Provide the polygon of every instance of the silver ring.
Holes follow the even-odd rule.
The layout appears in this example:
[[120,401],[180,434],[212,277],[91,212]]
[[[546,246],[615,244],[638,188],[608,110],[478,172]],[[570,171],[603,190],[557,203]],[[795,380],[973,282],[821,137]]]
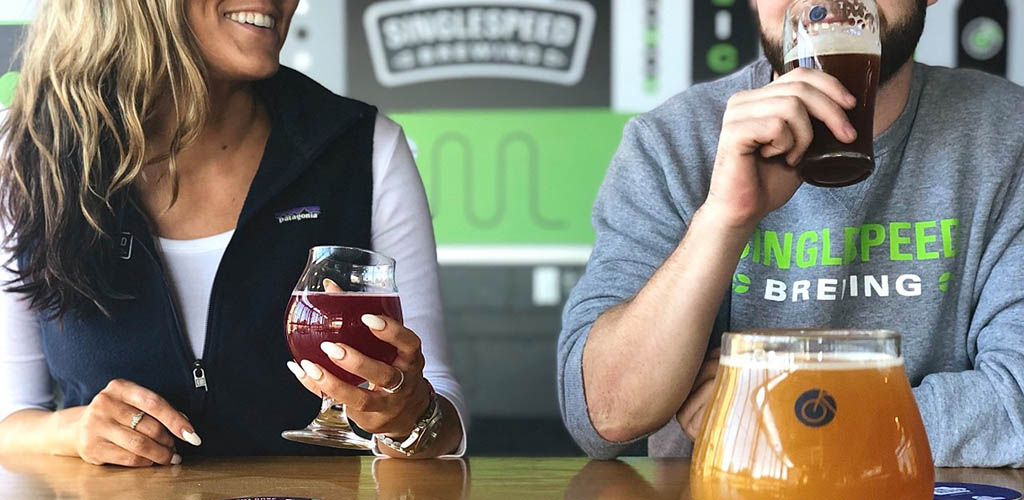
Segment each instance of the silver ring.
[[145,415],[145,412],[141,411],[132,416],[131,423],[130,421],[129,427],[131,430],[135,430]]
[[380,389],[386,393],[393,394],[399,391],[404,383],[405,379],[404,372],[400,370],[396,370],[400,373],[400,379],[394,386],[390,387],[381,387]]

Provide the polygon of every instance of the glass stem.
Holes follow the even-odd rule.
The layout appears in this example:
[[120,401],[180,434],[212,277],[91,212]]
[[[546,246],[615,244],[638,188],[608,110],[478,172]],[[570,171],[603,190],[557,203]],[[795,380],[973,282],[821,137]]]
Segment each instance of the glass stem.
[[372,442],[355,433],[347,416],[344,405],[339,403],[327,396],[322,396],[321,410],[315,419],[310,424],[307,429],[327,437],[345,440],[359,445],[364,449],[372,449]]

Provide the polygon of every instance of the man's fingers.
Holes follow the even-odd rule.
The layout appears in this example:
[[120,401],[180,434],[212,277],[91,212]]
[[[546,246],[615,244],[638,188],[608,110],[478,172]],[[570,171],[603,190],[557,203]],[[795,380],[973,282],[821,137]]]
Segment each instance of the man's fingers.
[[150,390],[128,381],[117,380],[108,385],[108,389],[118,396],[124,402],[141,410],[157,420],[174,435],[197,447],[201,442],[189,421],[163,398]]
[[[763,157],[770,158],[783,154],[791,150],[795,144],[795,138],[786,120],[780,117],[768,117],[770,118],[749,119],[733,121],[728,124],[728,128],[723,130],[723,139],[732,139],[733,143],[739,146],[741,153],[752,154],[759,152]],[[731,138],[724,137],[727,134],[733,134]]]
[[719,366],[719,359],[711,359],[703,363],[697,377],[695,385],[698,388],[704,385],[705,382],[714,380],[716,376]]
[[[729,103],[731,109],[745,108],[757,110],[750,115],[771,116],[783,110],[789,118],[794,116],[795,103],[799,103],[800,113],[809,115],[824,123],[838,140],[849,143],[856,141],[857,133],[845,111],[856,106],[856,100],[831,76],[819,71],[810,71],[810,77],[805,79],[778,80],[763,88],[737,94]],[[833,81],[839,88],[830,86]]]
[[678,415],[677,418],[684,431],[691,440],[695,440],[700,431],[705,411],[710,401],[714,387],[713,381],[708,381],[702,385],[688,397]]
[[823,71],[814,70],[807,68],[798,68],[783,75],[765,88],[797,82],[804,83],[812,86],[846,109],[852,109],[858,104],[855,96],[835,77]]
[[807,113],[825,124],[838,140],[848,143],[854,142],[857,137],[857,132],[850,121],[845,109],[830,97],[815,87],[802,83],[790,83],[784,91],[789,91],[801,101]]

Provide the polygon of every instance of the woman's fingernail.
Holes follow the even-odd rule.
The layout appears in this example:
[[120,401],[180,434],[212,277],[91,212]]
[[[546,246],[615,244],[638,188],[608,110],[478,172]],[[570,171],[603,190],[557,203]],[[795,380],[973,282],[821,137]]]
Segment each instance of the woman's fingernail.
[[321,345],[321,350],[331,358],[337,360],[341,360],[345,358],[346,353],[345,349],[334,343],[330,342],[323,342]]
[[191,431],[187,430],[183,430],[182,434],[185,441],[196,447],[200,446],[202,442],[201,438],[195,433]]
[[847,125],[846,129],[845,130],[848,137],[855,140],[856,139],[858,135],[856,129],[851,125]]
[[178,465],[182,463],[182,458],[179,454],[175,453],[172,457],[171,461],[169,462],[173,465]]
[[315,364],[308,360],[302,360],[300,364],[306,375],[317,381],[318,381],[323,377],[323,373],[321,369]]
[[298,364],[293,361],[289,361],[287,364],[288,369],[297,377],[295,378],[301,379],[305,377],[306,375],[302,368]]
[[386,322],[381,318],[377,316],[369,314],[366,314],[361,317],[362,322],[368,327],[374,330],[383,330],[386,326]]

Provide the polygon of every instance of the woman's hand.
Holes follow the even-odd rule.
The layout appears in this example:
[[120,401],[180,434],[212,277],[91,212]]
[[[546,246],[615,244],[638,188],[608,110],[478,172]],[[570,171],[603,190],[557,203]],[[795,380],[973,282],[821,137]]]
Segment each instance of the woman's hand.
[[[389,365],[373,359],[346,344],[325,342],[320,346],[334,364],[346,371],[367,380],[370,384],[368,388],[356,387],[342,381],[313,362],[301,360],[300,365],[290,361],[288,366],[307,390],[317,395],[324,394],[345,405],[348,416],[361,428],[369,432],[400,439],[408,436],[429,405],[431,389],[423,375],[424,361],[419,336],[394,319],[382,316],[364,315],[362,321],[376,337],[397,348],[397,356],[393,364]],[[386,391],[398,387],[393,393]]]
[[[85,407],[81,409],[79,418],[74,426],[74,449],[83,460],[96,465],[109,464],[133,467],[143,467],[159,464],[164,465],[181,463],[181,457],[176,454],[173,435],[196,446],[202,443],[188,420],[164,399],[152,391],[126,380],[117,379],[112,381]],[[132,426],[133,422],[140,413],[142,417]]]

